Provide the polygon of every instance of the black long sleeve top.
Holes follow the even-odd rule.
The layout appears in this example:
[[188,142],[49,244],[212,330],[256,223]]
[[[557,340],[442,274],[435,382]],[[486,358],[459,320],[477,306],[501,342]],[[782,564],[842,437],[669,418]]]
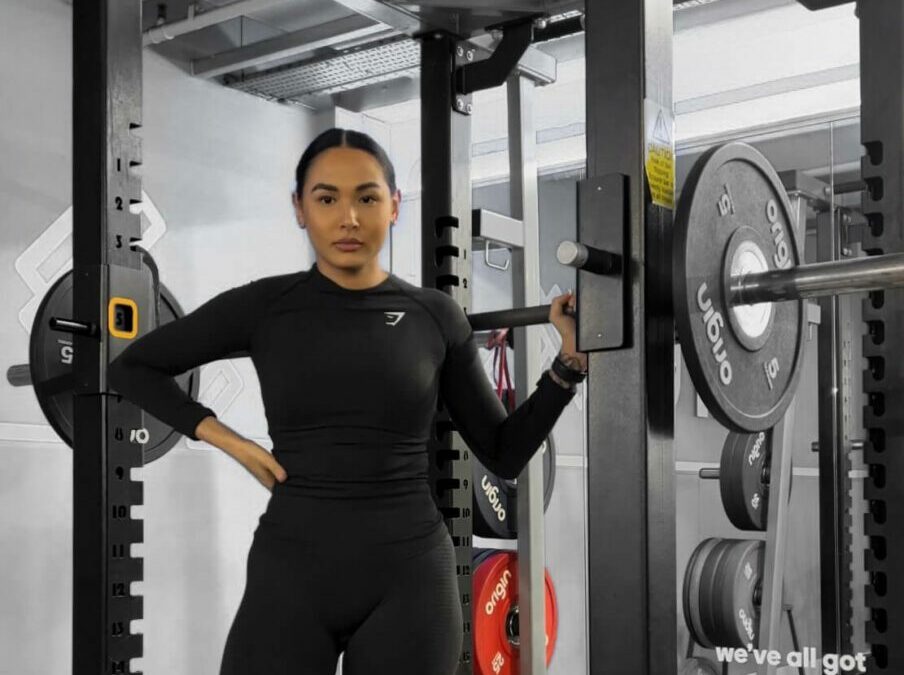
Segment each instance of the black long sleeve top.
[[191,312],[138,338],[109,365],[109,386],[151,414],[193,440],[197,424],[215,411],[190,398],[176,383],[173,376],[244,349],[250,354],[258,375],[274,456],[287,471],[288,481],[277,484],[262,520],[285,536],[303,540],[332,540],[354,537],[371,544],[409,544],[407,551],[421,550],[446,534],[441,515],[430,496],[426,447],[440,396],[461,436],[486,467],[504,478],[515,478],[546,437],[574,393],[557,385],[545,371],[531,395],[508,415],[485,374],[466,314],[450,296],[436,289],[416,287],[392,274],[376,286],[362,290],[346,289],[322,274],[314,263],[309,270],[266,277],[223,291]]

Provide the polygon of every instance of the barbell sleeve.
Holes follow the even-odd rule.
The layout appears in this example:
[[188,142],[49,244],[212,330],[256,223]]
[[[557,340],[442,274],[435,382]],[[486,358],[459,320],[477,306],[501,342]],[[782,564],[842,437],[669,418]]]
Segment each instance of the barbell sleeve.
[[32,384],[32,380],[29,363],[10,366],[7,371],[7,379],[10,385],[18,387],[21,386],[28,386]]
[[838,295],[865,291],[904,287],[904,253],[900,253],[802,265],[786,269],[778,269],[732,277],[730,283],[730,305],[747,305],[774,301],[795,300],[814,297]]
[[92,323],[78,321],[70,319],[55,317],[49,318],[49,325],[52,330],[69,333],[76,335],[97,336],[99,331],[96,325]]
[[563,240],[557,248],[556,254],[558,263],[602,275],[618,274],[622,271],[621,256],[604,250],[591,247],[581,243],[570,240]]

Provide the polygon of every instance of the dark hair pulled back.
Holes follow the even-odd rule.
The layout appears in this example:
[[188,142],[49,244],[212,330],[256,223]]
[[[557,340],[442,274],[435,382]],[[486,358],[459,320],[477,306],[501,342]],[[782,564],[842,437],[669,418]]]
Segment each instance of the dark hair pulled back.
[[317,136],[308,146],[302,155],[296,169],[296,194],[301,198],[304,184],[308,171],[315,158],[321,153],[328,149],[336,147],[350,147],[368,152],[380,163],[391,194],[395,194],[396,190],[395,172],[392,163],[383,148],[372,137],[365,133],[343,128],[330,128]]

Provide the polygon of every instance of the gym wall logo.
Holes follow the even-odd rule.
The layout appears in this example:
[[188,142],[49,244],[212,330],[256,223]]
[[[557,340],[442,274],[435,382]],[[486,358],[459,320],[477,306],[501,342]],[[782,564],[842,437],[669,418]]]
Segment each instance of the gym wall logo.
[[406,312],[394,311],[385,311],[384,313],[386,320],[385,325],[394,326],[398,324],[404,316]]
[[[72,245],[73,211],[71,205],[58,217],[15,259],[14,268],[22,281],[31,292],[31,296],[18,312],[17,319],[26,334],[30,334],[39,305],[49,290],[58,279],[72,269]],[[206,385],[199,392],[199,401],[220,413],[228,409],[244,388],[244,380],[231,362],[226,360],[203,366],[202,382]],[[140,203],[129,208],[141,218],[142,247],[151,252],[156,244],[168,230],[164,218],[146,192],[142,191]],[[204,447],[204,443],[192,441],[184,437],[190,447]],[[204,394],[213,394],[211,400]]]

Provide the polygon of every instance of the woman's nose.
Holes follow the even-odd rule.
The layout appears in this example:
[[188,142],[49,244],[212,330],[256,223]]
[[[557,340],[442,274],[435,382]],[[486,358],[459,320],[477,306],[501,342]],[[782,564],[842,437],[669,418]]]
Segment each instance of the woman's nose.
[[359,224],[355,207],[350,205],[343,214],[343,226],[351,228],[352,227],[359,227]]

